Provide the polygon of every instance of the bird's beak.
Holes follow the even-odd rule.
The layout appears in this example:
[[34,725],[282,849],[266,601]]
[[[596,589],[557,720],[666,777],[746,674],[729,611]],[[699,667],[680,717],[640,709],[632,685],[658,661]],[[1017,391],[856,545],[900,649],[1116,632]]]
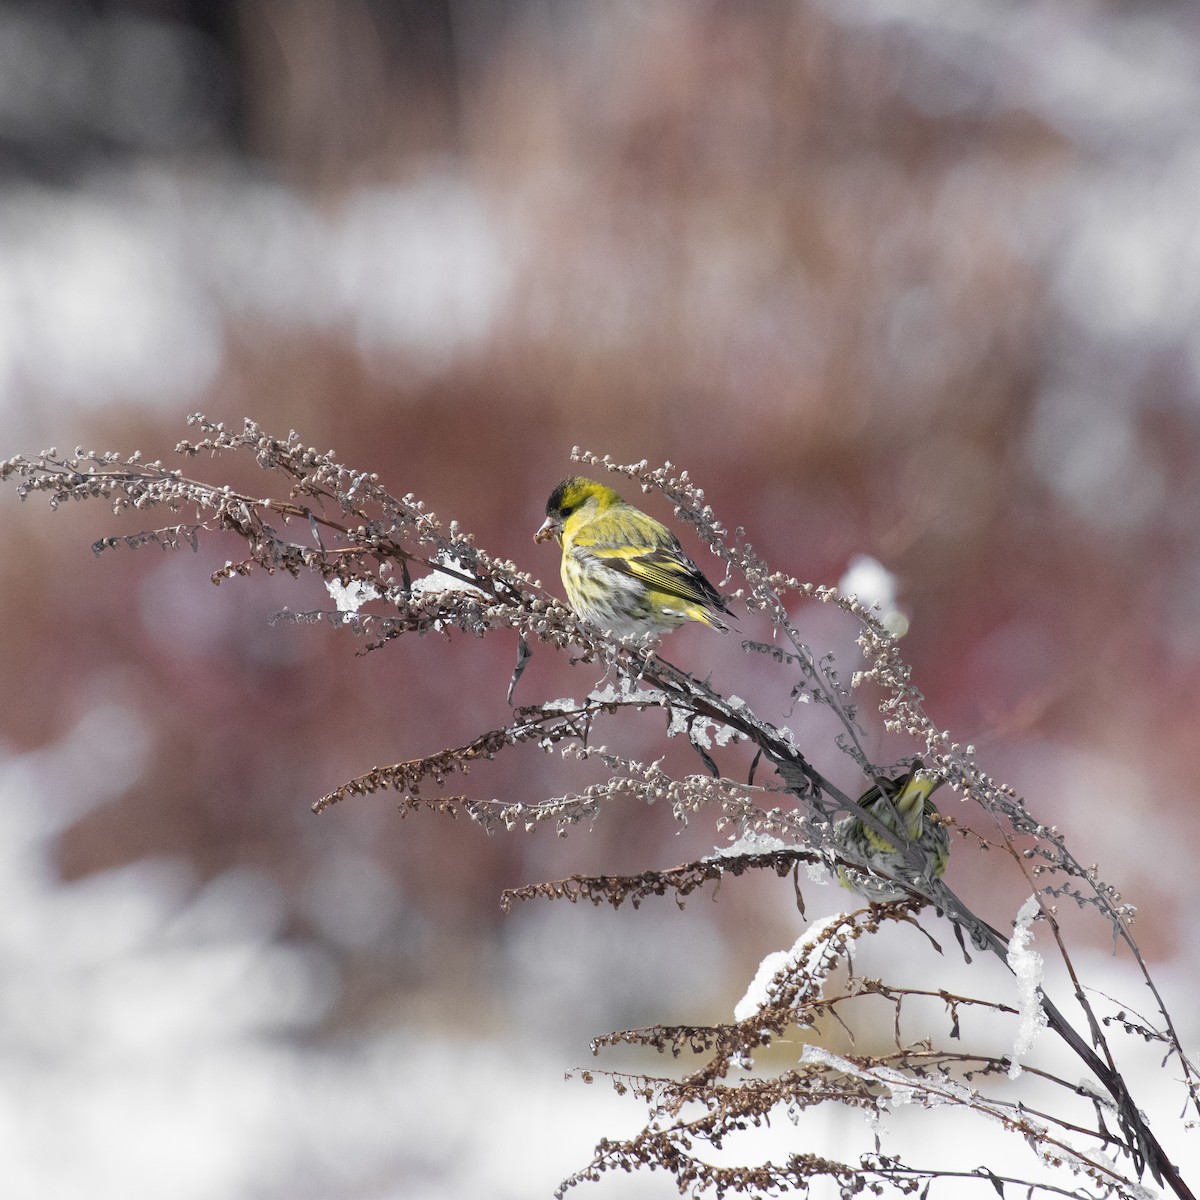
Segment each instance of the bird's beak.
[[555,530],[554,523],[549,516],[546,519],[536,532],[534,536],[534,541],[538,543],[546,541],[555,536]]

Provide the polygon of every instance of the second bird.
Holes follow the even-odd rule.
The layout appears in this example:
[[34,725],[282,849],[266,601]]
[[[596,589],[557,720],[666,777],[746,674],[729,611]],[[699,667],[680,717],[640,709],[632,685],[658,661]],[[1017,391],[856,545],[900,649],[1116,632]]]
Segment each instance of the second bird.
[[591,479],[570,476],[556,487],[546,505],[547,518],[534,536],[540,542],[554,537],[562,547],[561,575],[569,603],[578,615],[616,636],[663,633],[691,620],[725,632],[728,626],[717,614],[729,614],[726,602],[683,549],[677,537],[661,523],[623,500],[616,491]]
[[874,902],[885,902],[905,897],[912,890],[922,892],[929,876],[941,878],[946,868],[950,849],[948,832],[930,795],[944,782],[940,777],[927,771],[918,760],[905,775],[874,784],[856,802],[888,829],[901,834],[920,848],[925,858],[924,871],[916,870],[902,847],[890,842],[854,814],[843,818],[834,826],[834,847],[839,853],[873,868],[875,875],[840,865],[837,872],[841,884]]

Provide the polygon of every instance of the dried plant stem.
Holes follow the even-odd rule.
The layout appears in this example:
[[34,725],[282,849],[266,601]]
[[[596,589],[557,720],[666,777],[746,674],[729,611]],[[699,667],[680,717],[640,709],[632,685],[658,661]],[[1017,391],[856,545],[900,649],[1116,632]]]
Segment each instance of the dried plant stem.
[[[733,1022],[617,1031],[594,1040],[593,1049],[630,1044],[700,1060],[681,1078],[611,1074],[614,1087],[637,1094],[648,1106],[647,1126],[633,1139],[600,1142],[593,1162],[562,1184],[567,1188],[613,1169],[665,1169],[682,1191],[760,1195],[807,1188],[817,1178],[831,1179],[845,1197],[890,1188],[908,1194],[933,1180],[974,1180],[1035,1195],[1144,1198],[1146,1174],[1181,1200],[1194,1196],[1134,1097],[1122,1066],[1122,1037],[1157,1041],[1180,1067],[1184,1108],[1200,1119],[1200,1080],[1130,929],[1133,910],[1010,790],[981,770],[972,747],[960,745],[931,722],[894,638],[859,600],[769,569],[740,528],[728,533],[685,472],[574,451],[577,463],[619,476],[668,501],[723,564],[735,598],[769,633],[741,644],[787,682],[789,707],[782,713],[736,698],[665,659],[658,646],[617,639],[583,621],[514,564],[489,555],[452,521],[445,526],[412,495],[394,496],[373,476],[288,437],[272,438],[248,420],[238,431],[196,416],[197,438],[176,447],[185,458],[248,455],[283,494],[262,497],[200,480],[131,454],[54,451],[0,462],[0,480],[56,506],[69,500],[103,500],[116,512],[163,510],[171,517],[157,528],[101,538],[94,549],[195,546],[213,534],[236,538],[242,555],[213,574],[215,583],[257,572],[315,573],[331,588],[354,588],[355,602],[286,618],[347,629],[376,649],[405,634],[516,634],[517,660],[508,683],[509,701],[534,651],[566,652],[591,680],[574,695],[513,708],[505,725],[429,754],[373,768],[316,801],[316,811],[384,789],[398,793],[402,812],[423,808],[467,818],[490,832],[552,825],[562,834],[600,819],[613,799],[666,803],[680,824],[705,816],[736,844],[674,868],[564,878],[508,890],[503,907],[537,897],[637,907],[651,896],[672,895],[680,905],[698,889],[754,870],[789,875],[802,913],[801,870],[858,870],[895,885],[904,900],[862,907],[811,923],[792,948],[765,963]],[[878,1151],[849,1164],[799,1152],[752,1166],[715,1166],[700,1151],[724,1149],[742,1130],[831,1102],[878,1118],[898,1102],[970,1110],[1020,1140],[1050,1176],[918,1166]],[[924,846],[862,804],[873,784],[884,795],[891,768],[870,762],[868,727],[854,693],[868,685],[879,690],[877,725],[907,739],[917,757],[991,827],[1033,897],[1004,936],[940,879]],[[1013,971],[1021,1003],[860,978],[852,972],[851,947],[905,925],[923,932],[932,951],[942,950],[921,922],[930,907],[949,920],[969,964],[971,948],[994,954]],[[1127,949],[1158,1007],[1158,1021],[1102,1016],[1066,942],[1054,905],[1064,897],[1111,925],[1115,945]],[[501,754],[532,749],[605,768],[608,778],[566,795],[502,800],[445,794],[444,786]],[[682,775],[619,750],[621,716],[661,712],[668,737],[683,737],[697,754],[697,772]],[[844,682],[832,654],[806,646],[788,606],[832,604],[851,624],[862,667]],[[867,790],[856,799],[817,765],[831,750],[796,718],[808,702],[834,713],[839,731],[831,749],[857,763]],[[869,1002],[892,1004],[894,1051],[880,1055],[835,1055],[822,1041],[851,1035]],[[986,1054],[961,1045],[960,1013],[1012,1014],[1021,1026],[1011,1055]],[[1034,920],[1045,926],[1084,1018],[1077,1029],[1041,986],[1040,959],[1030,949]],[[1055,1034],[1096,1082],[1074,1083],[1024,1059],[1039,1022]],[[989,1081],[1019,1068],[1063,1100],[1062,1111],[989,1095]],[[939,1004],[949,1024],[946,1045],[903,1040],[901,1010],[918,1004]],[[850,817],[897,857],[870,862],[834,839],[835,821]],[[767,1045],[790,1038],[803,1047],[795,1068],[773,1072],[761,1059]],[[729,764],[738,743],[754,752],[746,779]],[[1070,1102],[1091,1105],[1094,1119],[1074,1116]],[[832,987],[833,972],[847,971],[849,982]],[[1064,1171],[1084,1183],[1065,1187]]]

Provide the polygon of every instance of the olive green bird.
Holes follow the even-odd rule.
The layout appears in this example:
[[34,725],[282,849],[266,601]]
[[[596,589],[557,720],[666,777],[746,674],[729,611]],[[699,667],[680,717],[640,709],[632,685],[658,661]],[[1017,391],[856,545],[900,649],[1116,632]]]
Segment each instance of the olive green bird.
[[858,799],[858,804],[890,830],[900,832],[924,851],[926,862],[925,871],[918,871],[908,862],[904,848],[892,844],[854,813],[838,821],[833,830],[834,850],[845,858],[862,862],[878,873],[872,874],[839,866],[837,872],[840,883],[871,901],[884,902],[902,898],[909,894],[904,883],[920,889],[921,882],[932,876],[940,878],[944,874],[949,854],[949,836],[945,825],[938,820],[938,810],[929,797],[945,780],[924,770],[921,762],[916,762],[906,774],[872,786]]
[[558,484],[547,501],[545,521],[534,536],[539,543],[552,537],[561,545],[561,576],[570,607],[581,617],[615,636],[668,632],[691,620],[725,632],[729,627],[718,614],[730,614],[726,602],[685,552],[676,536],[661,523],[625,501],[614,489],[584,477],[569,477]]

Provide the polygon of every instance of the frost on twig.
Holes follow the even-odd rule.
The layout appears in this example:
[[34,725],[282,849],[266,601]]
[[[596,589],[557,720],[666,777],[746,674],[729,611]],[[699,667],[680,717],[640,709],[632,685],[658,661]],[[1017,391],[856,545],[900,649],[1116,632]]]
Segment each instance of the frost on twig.
[[1022,905],[1014,922],[1013,932],[1008,944],[1007,961],[1016,979],[1020,1006],[1021,1020],[1011,1056],[1010,1078],[1016,1079],[1021,1070],[1020,1063],[1029,1054],[1036,1036],[1047,1024],[1046,1014],[1041,1004],[1043,971],[1044,965],[1041,955],[1032,948],[1032,923],[1041,912],[1041,906],[1036,895],[1032,895]]

